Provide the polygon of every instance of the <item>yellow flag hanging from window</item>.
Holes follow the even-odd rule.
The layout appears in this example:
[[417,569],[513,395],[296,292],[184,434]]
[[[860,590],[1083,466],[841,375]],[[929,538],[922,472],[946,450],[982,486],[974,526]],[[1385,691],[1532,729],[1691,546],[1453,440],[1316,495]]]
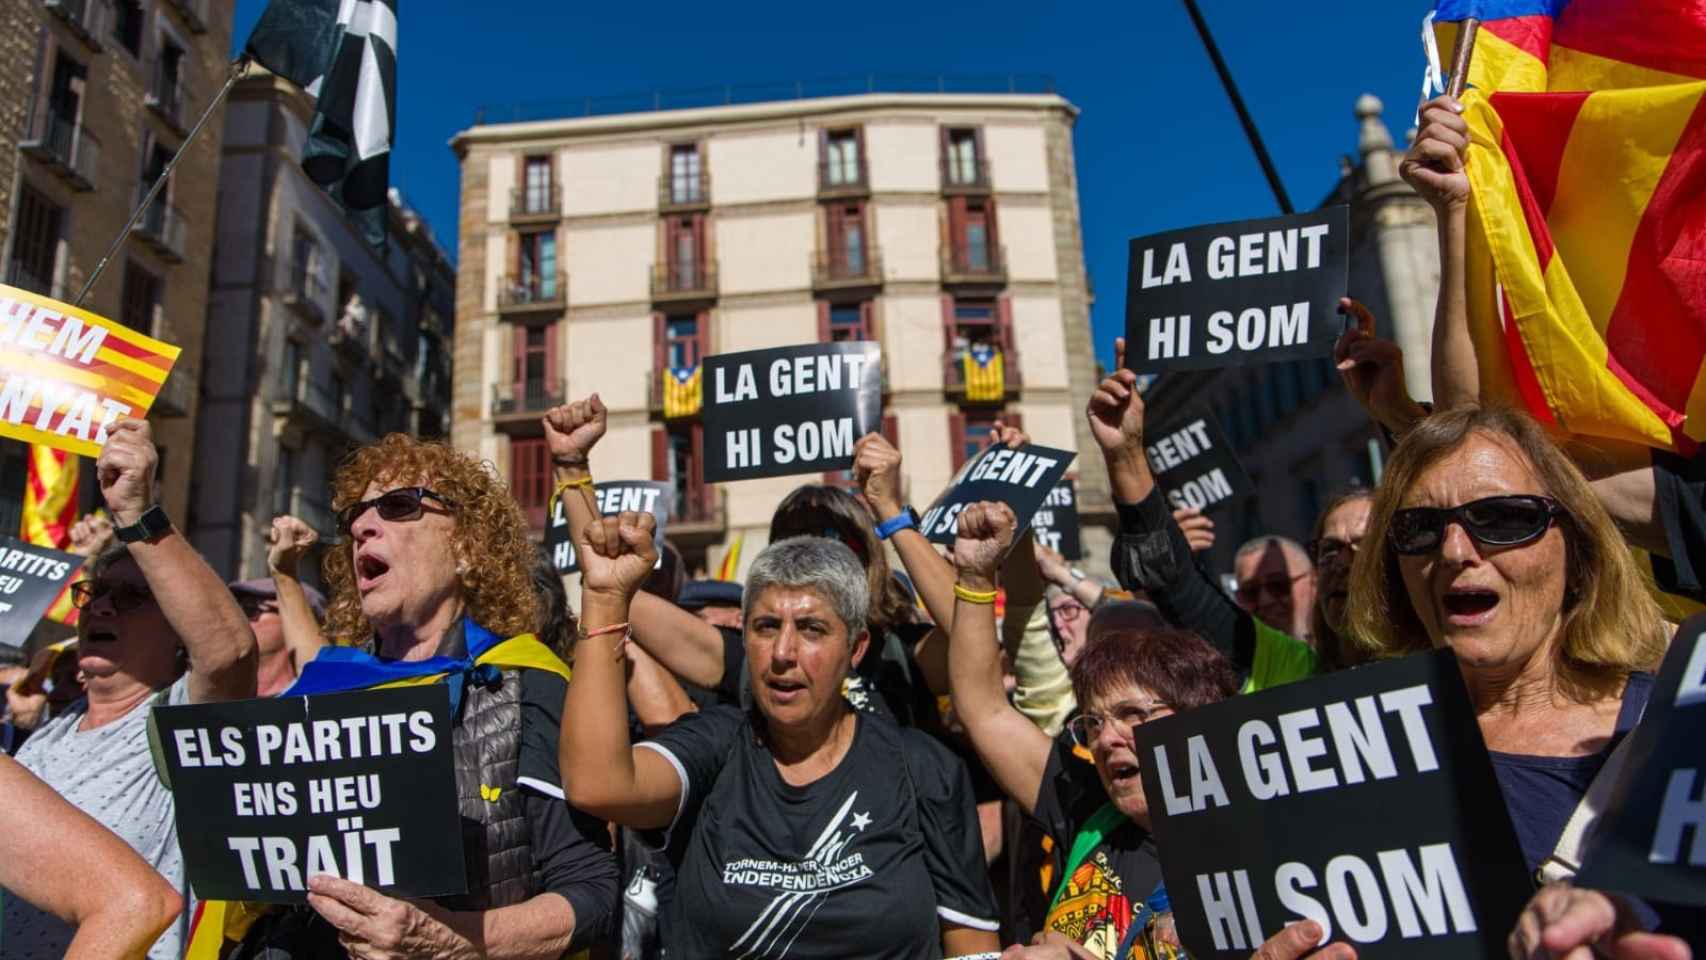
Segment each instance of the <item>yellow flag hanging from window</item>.
[[1003,356],[1000,350],[988,344],[977,343],[970,345],[962,356],[962,366],[965,385],[965,397],[967,401],[1000,401],[1005,393]]
[[699,413],[702,405],[701,366],[696,365],[690,368],[669,368],[662,373],[663,387],[663,414],[666,420],[693,416]]

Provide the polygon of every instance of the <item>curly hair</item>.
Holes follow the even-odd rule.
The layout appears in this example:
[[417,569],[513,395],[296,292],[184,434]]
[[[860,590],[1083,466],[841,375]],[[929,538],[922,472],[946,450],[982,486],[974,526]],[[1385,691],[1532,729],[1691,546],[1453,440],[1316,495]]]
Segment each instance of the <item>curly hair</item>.
[[[522,511],[489,463],[483,463],[440,442],[422,440],[394,432],[351,453],[338,468],[333,483],[333,508],[338,511],[362,499],[370,486],[427,486],[456,503],[450,546],[458,563],[460,593],[468,618],[503,637],[536,631],[542,620],[541,606],[530,572],[535,552]],[[342,645],[364,645],[374,633],[362,611],[353,568],[353,543],[346,542],[325,551],[322,568],[329,598],[325,633],[330,642]]]
[[870,610],[867,621],[874,634],[880,634],[893,626],[915,622],[914,606],[892,571],[881,539],[877,537],[871,513],[860,500],[843,488],[821,484],[808,484],[794,489],[777,507],[772,518],[769,539],[771,543],[801,535],[824,536],[842,541],[856,554],[866,569],[869,586]]

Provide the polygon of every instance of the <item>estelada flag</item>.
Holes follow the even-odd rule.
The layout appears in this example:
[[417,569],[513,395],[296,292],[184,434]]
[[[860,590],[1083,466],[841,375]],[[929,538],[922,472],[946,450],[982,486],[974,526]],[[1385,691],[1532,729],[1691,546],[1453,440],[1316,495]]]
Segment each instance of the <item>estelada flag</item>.
[[148,412],[180,352],[179,347],[166,344],[90,312],[18,288],[0,285],[0,436],[96,457],[106,439],[107,427],[122,417],[141,418]]
[[1698,0],[1439,0],[1434,16],[1440,49],[1451,50],[1462,18],[1481,18],[1463,102],[1471,136],[1467,171],[1472,184],[1467,271],[1471,331],[1479,363],[1483,397],[1518,404],[1577,439],[1629,442],[1691,454],[1706,436],[1706,51],[1706,4]]

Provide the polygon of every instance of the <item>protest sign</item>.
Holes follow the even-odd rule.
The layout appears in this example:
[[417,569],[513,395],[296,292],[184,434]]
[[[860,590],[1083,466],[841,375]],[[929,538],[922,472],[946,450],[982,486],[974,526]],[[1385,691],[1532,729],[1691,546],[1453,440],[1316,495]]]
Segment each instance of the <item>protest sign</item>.
[[703,413],[705,440],[704,481],[713,482],[836,471],[851,468],[854,444],[862,435],[881,429],[881,372],[879,346],[873,342],[839,342],[803,345],[712,356],[704,361],[706,383]]
[[1504,958],[1506,937],[1532,887],[1454,655],[1443,649],[1297,682],[1141,724],[1134,729],[1136,752],[1167,888],[1183,941],[1192,957],[1246,960],[1265,939],[1298,919],[1315,919],[1333,941],[1349,941],[1364,958]]
[[98,455],[113,421],[125,417],[141,418],[147,413],[181,350],[89,312],[18,288],[0,285],[0,436],[92,456]]
[[[655,544],[660,554],[656,565],[661,567],[665,526],[673,510],[674,490],[670,484],[651,481],[612,481],[593,485],[594,495],[601,516],[611,516],[624,512],[649,512],[656,522]],[[553,496],[550,502],[550,519],[545,532],[545,545],[559,574],[578,572],[579,568],[566,514],[559,497]],[[577,496],[579,491],[564,491],[564,496]]]
[[12,537],[2,537],[0,541],[0,645],[19,647],[24,645],[36,624],[83,564],[83,556],[34,545]]
[[1706,617],[1703,613],[1684,622],[1675,635],[1657,676],[1641,721],[1630,734],[1620,778],[1604,808],[1603,821],[1591,828],[1586,856],[1577,881],[1579,885],[1622,892],[1666,902],[1706,906],[1706,755],[1699,746],[1700,732],[1706,728]]
[[1346,292],[1349,242],[1348,207],[1342,205],[1290,216],[1211,225],[1162,233],[1130,240],[1126,313],[1127,367],[1139,373],[1218,368],[1329,354],[1342,326],[1336,314],[1338,300]]
[[466,892],[461,825],[452,759],[449,688],[441,683],[380,690],[155,708],[160,751],[175,798],[179,840],[193,891],[202,899],[302,904],[309,876],[326,873],[360,883],[397,898],[435,896]]
[[1198,411],[1144,433],[1151,469],[1171,508],[1192,507],[1207,513],[1254,493],[1253,485],[1214,417],[1205,411]]
[[1050,490],[1043,503],[1032,518],[1031,527],[1037,544],[1060,553],[1067,561],[1076,561],[1082,557],[1074,483],[1064,479]]
[[1017,530],[1023,531],[1064,474],[1075,457],[1073,452],[1033,445],[1012,449],[1003,444],[988,448],[966,463],[947,488],[922,515],[919,529],[931,541],[951,546],[956,536],[958,515],[965,506],[981,501],[1004,502],[1012,509],[1017,521]]

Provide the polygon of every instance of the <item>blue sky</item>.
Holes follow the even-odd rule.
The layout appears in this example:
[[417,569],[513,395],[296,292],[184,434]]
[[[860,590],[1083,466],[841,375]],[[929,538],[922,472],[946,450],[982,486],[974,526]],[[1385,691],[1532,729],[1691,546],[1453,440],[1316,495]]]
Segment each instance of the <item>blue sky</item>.
[[[1051,74],[1058,90],[1081,110],[1075,136],[1085,248],[1097,300],[1092,313],[1098,352],[1111,362],[1112,342],[1123,322],[1127,239],[1181,226],[1276,214],[1278,208],[1179,0],[1143,0],[1118,4],[984,2],[811,4],[766,2],[557,4],[535,0],[408,0],[400,3],[398,128],[391,176],[455,255],[458,167],[446,141],[473,121],[478,105],[877,73],[994,75]],[[1386,102],[1386,121],[1399,139],[1412,120],[1422,72],[1419,31],[1429,0],[1317,0],[1313,3],[1274,3],[1267,0],[1198,0],[1297,208],[1315,206],[1336,181],[1339,155],[1355,152],[1357,126],[1351,110],[1358,95],[1370,91]],[[264,0],[238,0],[234,46],[240,47],[265,5]]]

